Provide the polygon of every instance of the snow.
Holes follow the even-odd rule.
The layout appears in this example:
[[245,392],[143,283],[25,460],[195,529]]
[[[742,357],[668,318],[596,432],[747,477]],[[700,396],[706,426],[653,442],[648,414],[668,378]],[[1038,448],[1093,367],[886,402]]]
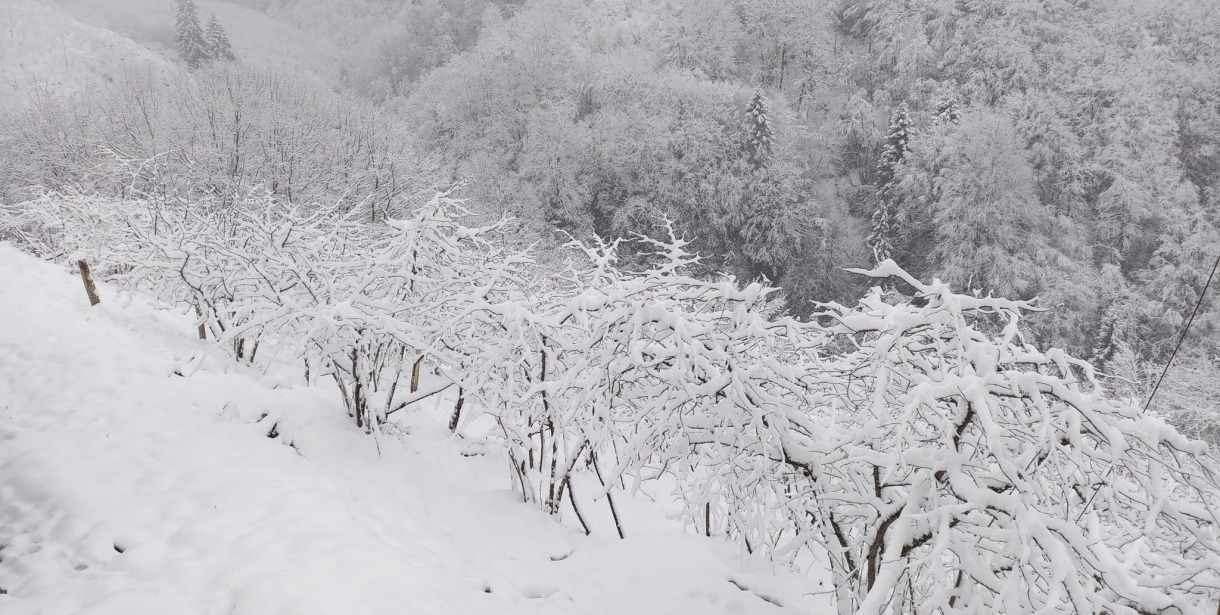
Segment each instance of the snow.
[[[90,92],[103,84],[121,80],[125,74],[142,75],[151,70],[155,76],[176,68],[172,34],[173,4],[167,0],[0,0],[0,109],[17,108],[43,92],[54,98]],[[223,2],[200,2],[201,17],[205,21],[214,13],[228,33],[242,64],[258,65],[305,78],[328,87],[339,84],[339,60],[345,52],[326,42],[252,9]]]
[[[463,456],[472,447],[443,429],[453,397],[437,395],[426,409],[398,412],[400,435],[367,436],[352,425],[333,390],[305,385],[285,366],[263,374],[235,364],[197,338],[191,318],[155,309],[139,297],[126,302],[103,283],[101,305],[90,308],[78,278],[0,243],[0,588],[0,615],[67,614],[225,614],[250,615],[421,613],[513,614],[821,613],[830,611],[814,580],[750,559],[725,542],[686,534],[643,496],[623,502],[627,540],[617,540],[601,501],[591,507],[592,537],[542,514],[508,490],[509,470],[491,445],[485,455]],[[591,498],[593,485],[577,484]]]
[[[308,33],[263,12],[229,2],[203,0],[197,2],[201,23],[206,25],[211,15],[215,15],[229,37],[237,57],[243,64],[263,66],[330,86],[339,86],[339,63],[345,52],[325,39]],[[159,52],[165,57],[176,57],[173,40],[174,4],[168,0],[45,0],[82,22],[107,28]]]
[[86,92],[102,83],[118,80],[125,71],[139,72],[150,69],[163,69],[168,65],[158,54],[112,31],[79,21],[63,11],[36,0],[3,0],[0,4],[0,109],[10,109],[26,103],[37,93],[45,92],[55,97]]

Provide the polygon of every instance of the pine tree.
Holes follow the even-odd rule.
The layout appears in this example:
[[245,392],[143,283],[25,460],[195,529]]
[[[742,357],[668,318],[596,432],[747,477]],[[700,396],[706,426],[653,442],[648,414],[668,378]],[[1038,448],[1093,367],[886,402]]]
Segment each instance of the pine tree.
[[755,170],[768,166],[770,161],[773,149],[775,134],[770,120],[768,106],[761,90],[756,90],[746,110],[745,121],[746,140],[744,146],[746,160]]
[[738,273],[748,279],[764,276],[771,280],[779,279],[799,249],[800,236],[793,218],[796,206],[792,193],[790,164],[775,158],[776,131],[771,121],[768,103],[762,91],[756,90],[746,108],[743,120],[742,168],[745,188],[731,216],[724,220],[730,230],[725,242],[737,253]]
[[914,135],[914,125],[909,115],[907,104],[902,102],[894,112],[891,118],[889,130],[881,157],[878,163],[878,173],[877,177],[878,195],[880,200],[893,203],[895,194],[894,180],[896,168],[906,157],[910,150],[910,143]]
[[901,103],[892,116],[884,150],[878,164],[876,206],[872,219],[872,228],[867,240],[869,248],[877,262],[893,257],[894,243],[897,231],[896,224],[897,199],[895,181],[895,169],[904,159],[909,151],[910,143],[914,129],[906,103]]
[[207,62],[210,58],[209,47],[203,30],[199,22],[197,8],[194,0],[177,0],[177,15],[175,25],[175,41],[178,52],[189,68],[194,69]]
[[1102,319],[1090,363],[1096,366],[1103,367],[1116,355],[1122,343],[1121,339],[1122,336],[1118,317],[1113,311],[1107,310]]
[[937,106],[937,120],[943,123],[955,123],[959,122],[961,116],[957,99],[951,96],[940,101]]
[[896,229],[893,218],[893,213],[888,204],[878,199],[871,221],[871,230],[866,241],[875,262],[879,263],[893,257],[894,248],[893,243]]
[[235,59],[230,42],[224,29],[219,23],[214,15],[211,15],[206,31],[207,50],[211,59],[225,61],[231,61]]

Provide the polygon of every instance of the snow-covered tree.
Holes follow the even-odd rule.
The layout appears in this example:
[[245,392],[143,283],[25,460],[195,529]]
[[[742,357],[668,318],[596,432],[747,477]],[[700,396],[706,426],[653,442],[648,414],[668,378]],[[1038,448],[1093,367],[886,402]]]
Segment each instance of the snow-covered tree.
[[209,48],[209,44],[199,20],[197,4],[192,0],[176,0],[177,10],[174,28],[174,38],[177,50],[179,55],[189,68],[194,69],[208,62],[212,57]]
[[743,121],[744,189],[737,205],[737,212],[729,217],[728,248],[740,254],[737,271],[749,278],[764,276],[771,280],[779,280],[790,266],[800,246],[802,224],[799,218],[802,205],[795,194],[796,173],[790,160],[785,160],[778,150],[778,135],[768,107],[768,103],[761,90],[755,90],[747,106]]
[[894,243],[893,239],[897,232],[897,222],[891,208],[884,202],[878,199],[870,223],[871,227],[867,240],[872,259],[878,262],[894,257]]
[[221,61],[231,61],[235,59],[231,44],[223,27],[218,21],[215,15],[211,15],[207,26],[205,35],[206,39],[208,52],[211,59]]
[[877,179],[879,198],[893,200],[895,187],[893,183],[896,168],[905,158],[909,152],[915,135],[915,127],[906,103],[900,103],[891,116],[889,127],[886,137],[881,156],[878,162]]
[[691,71],[699,77],[715,80],[729,79],[736,70],[735,49],[742,35],[742,27],[734,11],[733,3],[725,0],[694,0],[690,2],[669,4],[662,15],[661,56],[665,63],[680,69]]
[[876,262],[880,262],[894,256],[898,231],[897,224],[897,203],[899,196],[895,182],[895,169],[905,158],[909,150],[914,134],[914,127],[906,103],[901,103],[893,113],[881,157],[877,164],[875,208],[871,220],[871,229],[867,239],[868,245]]
[[802,98],[811,92],[814,79],[824,75],[819,56],[826,51],[826,41],[820,37],[820,25],[826,21],[826,5],[808,0],[759,0],[739,3],[736,9],[745,31],[742,44],[754,53],[743,52],[740,57],[758,62],[756,77],[769,87],[783,92],[786,84],[795,84]]
[[1050,224],[1049,214],[1037,199],[1032,169],[1010,122],[1002,116],[981,109],[964,115],[958,123],[938,124],[908,152],[894,184],[904,195],[899,211],[903,222],[904,262],[921,276],[939,278],[964,289],[977,289],[1005,296],[1030,296],[1054,267],[1053,249],[1046,238]]
[[263,189],[233,200],[196,196],[191,202],[175,194],[147,192],[148,184],[135,180],[124,197],[74,193],[50,193],[26,205],[16,233],[0,224],[0,233],[12,234],[34,249],[54,249],[53,257],[87,258],[98,271],[132,291],[150,292],[167,304],[181,306],[198,315],[201,331],[241,361],[261,364],[272,360],[300,362],[310,384],[325,376],[333,380],[357,426],[372,432],[390,413],[412,403],[419,383],[418,373],[432,346],[442,339],[454,316],[495,298],[523,259],[492,245],[486,237],[502,225],[476,226],[465,224],[473,215],[448,194],[440,194],[410,213],[369,222],[358,211],[337,205],[315,209],[288,202]]
[[956,98],[949,96],[937,103],[936,112],[937,121],[944,123],[955,123],[961,120],[960,106]]
[[[275,196],[310,207],[335,204],[360,211],[368,219],[402,215],[406,195],[427,199],[437,184],[431,171],[422,167],[403,123],[368,102],[306,84],[285,75],[231,63],[215,63],[209,70],[167,75],[169,87],[132,73],[87,96],[29,109],[22,133],[22,153],[37,145],[43,156],[28,158],[29,165],[0,168],[0,173],[12,172],[24,186],[37,184],[61,190],[72,184],[113,194],[124,194],[135,170],[142,189],[190,200],[207,197],[234,200],[268,187]],[[120,151],[125,161],[110,155]]]
[[[1041,352],[1024,342],[1019,319],[1036,308],[1022,302],[955,294],[944,284],[922,284],[889,262],[869,275],[895,278],[909,286],[916,300],[893,306],[876,290],[854,308],[828,304],[817,316],[826,325],[767,319],[760,286],[738,290],[681,276],[689,259],[674,242],[657,246],[669,255],[656,270],[627,275],[613,267],[613,247],[584,248],[593,267],[572,272],[566,298],[541,319],[512,318],[512,337],[528,329],[535,343],[514,387],[486,386],[509,411],[497,411],[526,497],[554,513],[571,475],[596,455],[605,497],[621,478],[635,484],[667,471],[676,473],[690,523],[701,532],[729,535],[755,550],[789,557],[813,540],[829,553],[840,612],[1022,613],[1046,609],[1120,613],[1154,612],[1174,608],[1191,614],[1211,605],[1220,573],[1217,475],[1201,443],[1191,442],[1132,402],[1107,396],[1088,365],[1057,350]],[[505,374],[522,369],[522,355],[506,356]]]
[[769,114],[767,102],[761,90],[756,89],[745,112],[744,123],[745,134],[744,139],[744,151],[747,162],[756,169],[766,166],[770,163],[774,146],[775,134]]

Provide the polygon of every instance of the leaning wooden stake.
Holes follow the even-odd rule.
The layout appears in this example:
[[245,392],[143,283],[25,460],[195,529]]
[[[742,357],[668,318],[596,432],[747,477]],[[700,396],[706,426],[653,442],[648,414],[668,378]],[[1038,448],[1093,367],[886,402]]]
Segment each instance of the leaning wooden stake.
[[85,260],[82,259],[77,261],[78,268],[87,294],[90,302],[91,306],[95,306],[100,303],[100,299],[97,294],[96,288],[90,272],[89,266]]
[[459,386],[458,393],[458,397],[453,414],[452,415],[449,424],[449,430],[452,432],[456,432],[461,416],[461,414],[465,399],[464,398],[463,389]]
[[[198,318],[199,318],[198,331],[198,338],[201,340],[207,340],[205,322],[202,309],[197,302],[194,307]],[[308,367],[306,371],[308,372]]]
[[421,372],[423,357],[421,356],[413,363],[410,385],[410,392],[413,393],[418,392],[419,389]]

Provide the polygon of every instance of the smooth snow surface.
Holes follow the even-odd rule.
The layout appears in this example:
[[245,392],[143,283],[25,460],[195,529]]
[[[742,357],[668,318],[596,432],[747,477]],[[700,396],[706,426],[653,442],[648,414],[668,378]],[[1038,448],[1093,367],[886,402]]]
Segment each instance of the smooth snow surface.
[[79,613],[95,615],[498,614],[714,614],[821,613],[828,609],[815,581],[790,573],[748,573],[766,566],[740,558],[735,546],[685,534],[643,498],[626,502],[628,539],[619,542],[603,521],[590,538],[526,506],[507,489],[507,468],[495,455],[462,457],[463,443],[443,430],[446,406],[407,413],[403,434],[375,439],[357,431],[326,388],[305,388],[289,370],[269,377],[233,364],[193,335],[191,319],[153,309],[138,298],[126,305],[103,285],[103,304],[90,308],[78,278],[0,244],[0,588],[0,615]]

